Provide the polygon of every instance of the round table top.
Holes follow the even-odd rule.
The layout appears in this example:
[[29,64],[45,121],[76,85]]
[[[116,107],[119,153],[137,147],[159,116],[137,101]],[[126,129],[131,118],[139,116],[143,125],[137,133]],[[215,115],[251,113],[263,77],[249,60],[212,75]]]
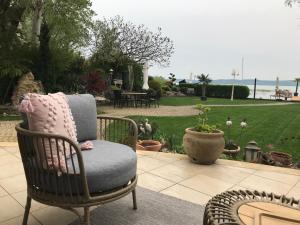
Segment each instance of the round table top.
[[238,209],[238,215],[241,221],[246,225],[293,225],[300,224],[300,210],[281,205],[275,203],[267,202],[255,201],[253,202],[247,202],[241,205]]

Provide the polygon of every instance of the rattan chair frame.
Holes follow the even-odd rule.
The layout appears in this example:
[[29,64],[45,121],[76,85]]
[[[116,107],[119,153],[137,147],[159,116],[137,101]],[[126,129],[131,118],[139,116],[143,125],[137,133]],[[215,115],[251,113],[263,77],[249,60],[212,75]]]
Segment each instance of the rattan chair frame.
[[[90,193],[88,186],[82,154],[79,145],[72,140],[64,136],[52,134],[31,131],[23,128],[19,123],[16,127],[18,142],[22,160],[27,183],[27,200],[23,220],[23,225],[27,224],[32,199],[38,202],[48,205],[72,211],[80,218],[82,224],[86,225],[90,225],[90,207],[114,201],[132,193],[133,203],[133,208],[137,210],[137,204],[135,188],[137,183],[137,175],[127,184],[111,191],[95,193]],[[121,142],[131,147],[135,151],[138,130],[135,122],[132,119],[101,116],[97,116],[99,128],[98,139],[117,142]],[[77,154],[71,154],[67,168],[63,169],[59,160],[59,167],[54,169],[49,167],[49,162],[41,163],[42,153],[46,153],[47,149],[46,146],[50,147],[51,156],[50,163],[54,163],[54,158],[52,155],[56,150],[59,158],[61,157],[67,160],[66,153],[67,148]],[[84,214],[82,217],[76,208],[84,207]],[[63,146],[63,154],[59,156],[59,146]],[[54,190],[48,191],[46,185],[54,186]],[[76,159],[79,170],[74,165]],[[125,142],[119,140],[128,140]]]
[[241,220],[238,215],[238,210],[240,206],[248,202],[267,202],[280,205],[294,209],[300,210],[300,200],[293,198],[286,197],[285,195],[277,195],[273,193],[245,190],[233,190],[224,192],[213,197],[207,204],[205,208],[203,223],[205,225],[240,225],[244,224]]

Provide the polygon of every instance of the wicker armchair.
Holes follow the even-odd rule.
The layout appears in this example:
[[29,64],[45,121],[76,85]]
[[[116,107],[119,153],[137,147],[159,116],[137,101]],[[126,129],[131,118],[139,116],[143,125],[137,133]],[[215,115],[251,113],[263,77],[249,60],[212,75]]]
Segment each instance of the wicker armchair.
[[[27,201],[23,221],[23,225],[27,224],[32,199],[41,203],[70,210],[78,215],[82,223],[86,225],[90,225],[90,207],[110,202],[118,199],[132,193],[133,201],[133,208],[137,209],[135,188],[137,183],[136,168],[136,156],[135,149],[137,138],[137,127],[134,121],[129,119],[97,116],[97,140],[93,140],[94,148],[89,151],[82,151],[77,143],[64,136],[30,131],[22,123],[16,126],[18,141],[27,183]],[[43,154],[50,149],[51,153],[57,150],[59,146],[63,146],[63,159],[66,165],[63,167],[59,162],[59,168],[54,169],[49,167],[47,163],[43,163],[41,159]],[[84,207],[84,214],[82,217],[76,208]],[[66,158],[67,149],[75,153]],[[73,113],[76,126],[78,131],[78,124]],[[89,98],[93,104],[93,100],[88,96],[84,96]],[[76,107],[73,110],[70,104],[72,114]],[[73,100],[77,101],[76,96]]]

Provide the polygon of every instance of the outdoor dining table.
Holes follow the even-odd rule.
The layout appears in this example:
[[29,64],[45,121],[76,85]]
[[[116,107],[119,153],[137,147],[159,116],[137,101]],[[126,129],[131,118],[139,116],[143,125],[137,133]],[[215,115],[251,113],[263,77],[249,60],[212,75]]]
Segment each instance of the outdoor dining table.
[[137,104],[137,101],[143,97],[144,97],[148,94],[144,92],[123,92],[121,93],[123,97],[124,96],[128,97],[128,98],[133,100],[133,103],[136,108]]

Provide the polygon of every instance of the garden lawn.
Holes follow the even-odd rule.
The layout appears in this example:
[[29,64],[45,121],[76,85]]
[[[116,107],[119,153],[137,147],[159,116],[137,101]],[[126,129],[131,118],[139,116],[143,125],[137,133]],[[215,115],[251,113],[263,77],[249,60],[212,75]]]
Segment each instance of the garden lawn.
[[[226,137],[228,133],[226,129],[225,122],[229,115],[232,119],[233,123],[232,132],[232,139],[237,140],[240,133],[239,122],[246,117],[248,126],[241,138],[241,145],[242,150],[248,141],[255,140],[258,144],[265,151],[273,150],[286,152],[292,155],[294,161],[300,161],[300,104],[294,104],[296,105],[276,106],[252,107],[213,107],[209,113],[209,124],[218,124],[220,129],[224,131]],[[150,122],[155,122],[159,124],[159,131],[155,136],[156,139],[161,138],[167,139],[173,136],[173,142],[175,142],[175,150],[182,153],[182,136],[183,138],[185,128],[194,126],[197,121],[197,116],[190,116],[188,117],[147,117]],[[273,149],[268,148],[267,145],[273,145]],[[136,116],[131,118],[133,118],[137,120],[141,118]],[[241,160],[243,151],[238,158]]]
[[194,96],[192,96],[188,97],[162,97],[160,100],[160,105],[173,106],[178,106],[193,105],[197,104],[212,105],[230,105],[251,104],[261,104],[278,103],[278,101],[270,100],[266,100],[240,99],[236,99],[233,101],[229,100],[231,99],[215,98],[208,98],[207,101],[202,101],[201,102],[200,97]]

